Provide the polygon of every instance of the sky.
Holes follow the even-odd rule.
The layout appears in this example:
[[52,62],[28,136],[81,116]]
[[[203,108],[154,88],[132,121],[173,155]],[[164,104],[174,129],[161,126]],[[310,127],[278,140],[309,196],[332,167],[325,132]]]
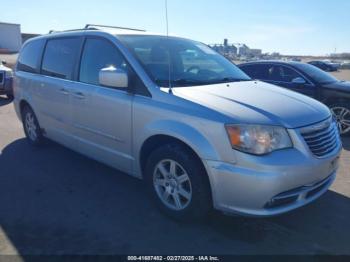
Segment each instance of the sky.
[[[230,43],[245,43],[251,48],[259,48],[266,52],[278,52],[288,55],[324,55],[336,52],[350,52],[350,29],[349,22],[350,0],[291,0],[287,1],[273,0],[168,0],[169,32],[174,35],[186,37],[209,44],[222,43],[224,38],[228,39]],[[166,33],[165,10],[165,0],[58,0],[54,1],[46,0],[27,1],[23,0],[7,0],[6,9],[10,12],[1,12],[0,21],[21,24],[22,32],[31,33],[48,33],[51,29],[60,30],[82,28],[85,24],[90,23],[140,28],[155,32]]]

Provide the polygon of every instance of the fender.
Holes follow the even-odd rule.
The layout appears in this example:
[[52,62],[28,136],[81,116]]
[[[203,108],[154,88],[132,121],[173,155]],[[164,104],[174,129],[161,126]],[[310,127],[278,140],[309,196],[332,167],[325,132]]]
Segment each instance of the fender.
[[[134,152],[136,156],[140,156],[141,149],[146,140],[153,136],[158,135],[164,135],[172,137],[177,139],[188,145],[201,159],[212,160],[219,160],[219,155],[212,144],[197,130],[191,126],[182,122],[171,120],[158,120],[160,121],[153,122],[146,126],[142,132],[143,136],[134,141]],[[137,157],[137,162],[135,167],[137,176],[142,176],[141,166],[139,161],[139,157]],[[134,135],[135,139],[139,136]]]

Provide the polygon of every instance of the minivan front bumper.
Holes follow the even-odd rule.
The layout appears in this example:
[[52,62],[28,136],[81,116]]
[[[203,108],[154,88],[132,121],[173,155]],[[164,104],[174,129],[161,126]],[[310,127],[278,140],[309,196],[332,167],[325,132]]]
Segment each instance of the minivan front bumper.
[[310,154],[306,154],[296,149],[289,149],[278,151],[266,156],[256,156],[245,154],[240,152],[236,152],[237,159],[237,164],[214,161],[204,161],[206,168],[208,172],[211,185],[214,207],[226,213],[236,213],[253,216],[271,216],[284,213],[305,205],[315,200],[327,191],[335,179],[341,150],[341,145],[327,158],[319,159]]

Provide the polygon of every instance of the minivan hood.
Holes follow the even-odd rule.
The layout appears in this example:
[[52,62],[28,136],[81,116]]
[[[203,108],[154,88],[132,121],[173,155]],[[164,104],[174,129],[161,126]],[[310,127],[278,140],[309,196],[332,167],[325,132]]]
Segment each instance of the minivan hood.
[[330,116],[330,111],[326,106],[311,98],[292,91],[259,81],[249,81],[245,82],[239,82],[210,85],[205,86],[185,87],[173,88],[173,94],[219,112],[232,118],[233,123],[260,124],[285,126],[287,128],[296,128],[306,126],[324,120]]

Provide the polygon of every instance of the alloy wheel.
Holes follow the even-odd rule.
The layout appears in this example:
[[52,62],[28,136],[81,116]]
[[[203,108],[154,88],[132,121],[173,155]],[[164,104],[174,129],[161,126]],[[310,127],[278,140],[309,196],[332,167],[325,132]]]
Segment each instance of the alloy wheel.
[[26,116],[25,117],[25,125],[28,136],[32,141],[35,141],[37,138],[38,137],[37,132],[37,125],[35,124],[35,120],[34,116],[31,112],[27,112]]
[[350,110],[344,107],[333,107],[331,110],[337,122],[337,125],[340,132],[340,134],[344,135],[350,131]]
[[192,188],[190,178],[185,169],[177,162],[173,160],[161,160],[156,166],[154,170],[153,177],[153,184],[157,194],[161,201],[169,208],[178,211],[185,209],[190,203],[192,198]]

